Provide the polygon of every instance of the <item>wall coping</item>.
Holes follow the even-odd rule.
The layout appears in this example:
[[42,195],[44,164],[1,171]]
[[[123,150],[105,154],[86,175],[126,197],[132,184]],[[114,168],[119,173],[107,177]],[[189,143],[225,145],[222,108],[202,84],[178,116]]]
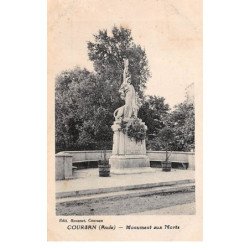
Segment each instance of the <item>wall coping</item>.
[[[74,153],[102,153],[102,150],[86,150],[82,151],[62,151],[56,154],[56,155],[60,155]],[[192,152],[178,151],[172,151],[172,155],[173,154],[185,154],[194,155],[195,153],[196,152]],[[165,153],[165,151],[154,151],[148,150],[145,152],[150,153]],[[111,150],[106,150],[107,153],[111,153],[113,151]],[[171,151],[167,151],[170,152],[171,152]]]
[[[102,152],[102,150],[84,150],[82,151],[62,151],[58,153],[57,154],[61,153],[61,152],[70,153],[78,153],[93,152]],[[112,150],[106,150],[106,152],[112,152]]]
[[57,153],[56,156],[61,157],[71,157],[73,156],[69,153],[65,151],[64,151]]
[[[167,152],[172,152],[172,154],[188,154],[193,155],[196,153],[194,152],[177,151],[169,151]],[[147,150],[147,153],[165,153],[165,151],[155,151]]]

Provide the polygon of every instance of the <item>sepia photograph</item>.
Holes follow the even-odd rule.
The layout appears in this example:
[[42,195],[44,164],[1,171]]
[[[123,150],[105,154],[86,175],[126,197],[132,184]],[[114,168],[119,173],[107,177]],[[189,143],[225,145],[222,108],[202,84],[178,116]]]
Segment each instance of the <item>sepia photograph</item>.
[[[68,231],[96,229],[96,223],[104,221],[101,216],[139,218],[160,216],[171,217],[190,216],[197,219],[200,227],[202,223],[202,179],[201,120],[202,98],[202,24],[201,1],[192,0],[189,4],[185,1],[149,0],[141,1],[63,0],[48,0],[48,45],[49,127],[48,136],[50,141],[49,154],[50,158],[48,182],[50,200],[48,206],[55,220],[66,227]],[[151,230],[155,225],[135,225],[131,223],[119,227],[128,230]],[[158,229],[180,229],[179,223],[165,225]],[[188,238],[197,238],[194,234]]]
[[2,199],[1,214],[1,249],[58,249],[80,250],[91,245],[91,249],[153,249],[189,250],[232,249],[246,249],[249,244],[249,168],[245,158],[249,154],[250,128],[249,109],[249,75],[250,42],[249,27],[249,1],[231,1],[173,0],[49,0],[45,1],[15,0],[1,2],[1,84],[1,195]]

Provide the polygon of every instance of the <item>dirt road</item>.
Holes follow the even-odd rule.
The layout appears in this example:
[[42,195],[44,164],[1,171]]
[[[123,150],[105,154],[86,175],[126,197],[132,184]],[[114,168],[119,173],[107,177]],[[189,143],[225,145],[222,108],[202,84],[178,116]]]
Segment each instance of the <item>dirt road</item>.
[[[136,213],[140,213],[146,214],[148,210],[148,213],[153,214],[149,211],[170,207],[174,208],[167,211],[172,211],[172,214],[176,214],[174,207],[180,205],[193,203],[194,205],[195,199],[195,192],[178,192],[176,193],[160,193],[148,195],[141,195],[137,197],[133,197],[122,199],[114,198],[101,198],[97,200],[79,200],[61,203],[58,203],[56,207],[56,214],[59,215],[127,215]],[[187,214],[192,214],[196,210],[192,209],[192,211],[187,211]]]

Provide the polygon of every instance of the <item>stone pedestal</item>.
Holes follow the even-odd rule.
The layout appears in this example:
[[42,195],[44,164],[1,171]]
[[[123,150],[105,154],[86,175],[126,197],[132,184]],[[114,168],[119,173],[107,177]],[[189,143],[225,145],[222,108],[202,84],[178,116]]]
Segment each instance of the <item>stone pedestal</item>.
[[116,174],[125,174],[138,173],[149,172],[154,171],[150,167],[150,163],[149,158],[146,154],[146,149],[145,140],[137,142],[133,139],[130,138],[125,134],[121,131],[120,121],[115,121],[112,127],[114,133],[113,138],[113,146],[112,155],[109,160],[111,167],[111,173]]
[[73,172],[72,159],[73,158],[70,154],[62,152],[61,152],[57,154],[56,153],[55,159],[56,171],[55,176],[57,181],[58,180],[70,179],[74,176],[72,176]]

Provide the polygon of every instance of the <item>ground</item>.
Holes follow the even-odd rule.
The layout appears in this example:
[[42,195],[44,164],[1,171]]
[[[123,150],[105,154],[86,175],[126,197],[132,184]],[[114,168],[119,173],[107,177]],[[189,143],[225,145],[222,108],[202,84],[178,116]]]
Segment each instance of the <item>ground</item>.
[[180,170],[173,170],[171,173],[158,170],[154,173],[148,173],[133,175],[124,175],[117,176],[113,175],[110,177],[102,178],[98,176],[98,169],[81,171],[77,173],[78,178],[73,180],[63,181],[58,181],[56,186],[57,190],[57,196],[56,215],[141,215],[160,215],[164,214],[173,215],[179,215],[183,214],[190,215],[195,214],[195,194],[194,171]]
[[195,192],[184,192],[186,193],[179,192],[181,193],[163,194],[160,193],[151,195],[135,197],[128,198],[124,199],[116,198],[103,198],[98,200],[86,201],[74,201],[62,203],[58,204],[56,208],[56,213],[59,215],[114,215],[147,214],[156,214],[154,215],[163,214],[195,214]]

